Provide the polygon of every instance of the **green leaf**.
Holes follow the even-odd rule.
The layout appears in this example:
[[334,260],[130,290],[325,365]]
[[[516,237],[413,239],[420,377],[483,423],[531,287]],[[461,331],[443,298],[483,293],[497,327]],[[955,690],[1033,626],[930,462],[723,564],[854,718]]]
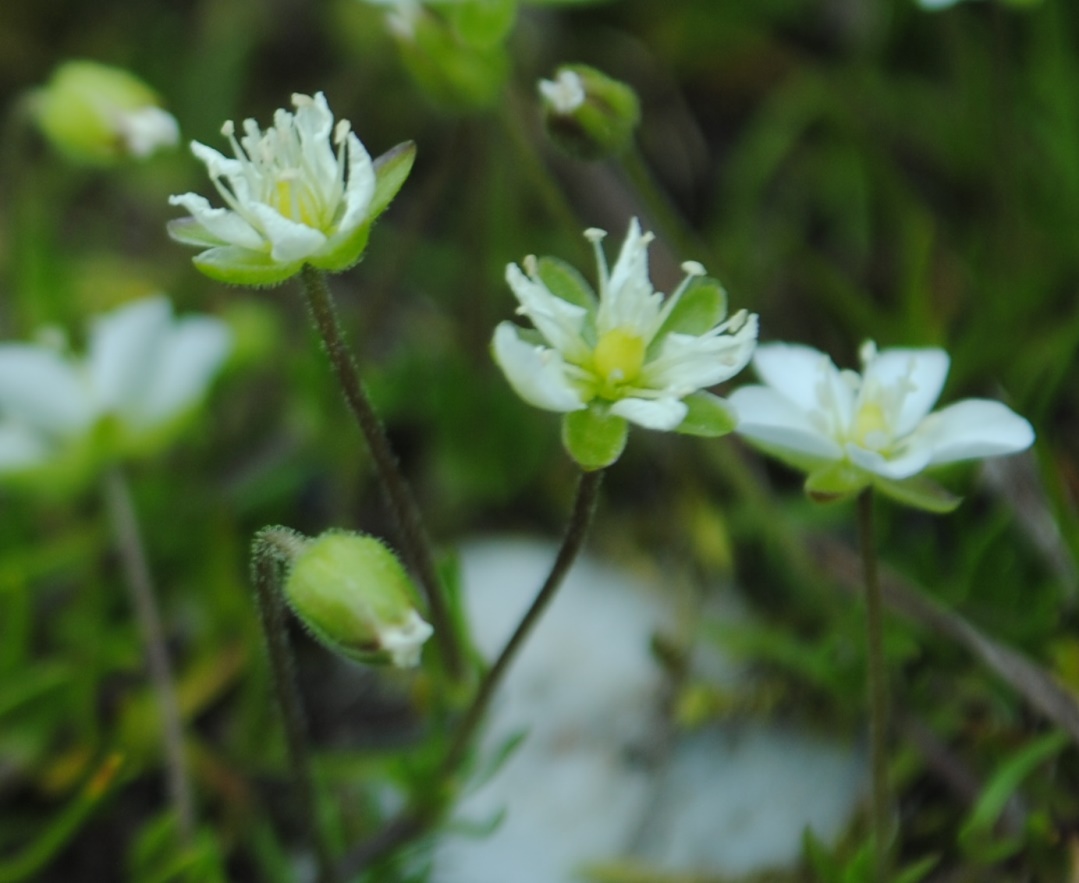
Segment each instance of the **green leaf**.
[[448,7],[447,12],[450,16],[456,30],[464,42],[473,47],[486,48],[496,45],[503,40],[512,28],[516,17],[517,5],[516,0],[470,0],[470,2],[460,2]]
[[603,413],[596,405],[583,410],[571,412],[564,416],[562,428],[562,441],[569,455],[586,471],[592,471],[607,467],[617,461],[625,446],[628,435],[628,422],[623,418]]
[[806,493],[813,501],[823,503],[840,502],[851,498],[865,488],[869,482],[869,478],[865,472],[845,463],[841,462],[828,464],[813,471],[809,474],[804,486]]
[[1064,731],[1053,731],[1030,743],[1005,762],[990,779],[959,833],[959,842],[968,853],[987,863],[994,863],[1014,853],[1024,845],[1021,837],[1004,838],[994,829],[1007,804],[1024,780],[1040,765],[1065,749],[1070,743],[1070,737]]
[[410,174],[416,156],[416,146],[414,142],[408,141],[397,145],[375,159],[373,165],[376,178],[376,187],[367,213],[371,222],[384,211],[396,195]]
[[874,486],[883,494],[903,504],[934,513],[943,514],[951,512],[962,502],[962,498],[951,493],[935,482],[922,476],[917,476],[899,481],[876,476],[872,479]]
[[710,277],[697,277],[690,282],[658,332],[655,339],[661,339],[664,335],[673,332],[695,335],[700,335],[712,329],[726,316],[727,306],[727,295],[721,284],[717,280]]
[[591,286],[575,268],[560,259],[552,257],[539,258],[536,267],[538,277],[553,295],[593,313],[598,309],[598,299]]
[[733,431],[737,424],[737,415],[726,400],[705,391],[699,391],[686,397],[683,401],[688,407],[687,415],[676,429],[677,433],[706,437],[717,437],[725,435]]

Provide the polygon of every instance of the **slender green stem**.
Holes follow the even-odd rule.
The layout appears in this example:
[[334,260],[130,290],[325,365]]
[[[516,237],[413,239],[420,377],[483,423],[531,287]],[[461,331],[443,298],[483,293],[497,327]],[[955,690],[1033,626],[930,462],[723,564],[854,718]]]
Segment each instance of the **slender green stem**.
[[[439,767],[440,783],[432,789],[435,794],[444,794],[441,784],[454,775],[465,757],[493,696],[521,647],[550,603],[581,550],[594,514],[603,475],[602,470],[581,473],[571,516],[551,569],[529,608],[483,678],[470,704],[458,724],[452,741]],[[437,820],[443,809],[441,805],[429,803],[422,806],[410,806],[374,835],[353,850],[344,863],[342,872],[345,877],[356,874],[427,831]]]
[[161,617],[136,513],[127,482],[119,467],[114,467],[105,474],[103,492],[125,575],[131,601],[142,638],[149,673],[158,705],[161,722],[163,747],[167,772],[168,791],[183,843],[190,846],[195,832],[194,802],[184,750],[183,724]]
[[345,340],[323,272],[309,265],[304,265],[302,275],[307,303],[349,407],[355,417],[371,453],[378,477],[400,531],[403,552],[412,565],[425,594],[439,652],[451,678],[458,681],[464,673],[463,658],[441,580],[438,575],[433,552],[417,506],[378,416],[367,394]]
[[252,572],[262,627],[270,660],[274,686],[283,720],[295,794],[317,856],[320,883],[339,883],[331,847],[319,819],[315,780],[301,696],[296,684],[295,667],[286,629],[285,603],[278,587],[279,562],[287,557],[286,551],[295,540],[295,534],[276,528],[265,528],[257,534],[252,545]]
[[888,857],[891,808],[887,777],[887,746],[888,706],[887,685],[883,646],[882,600],[874,535],[873,502],[872,490],[867,489],[858,498],[858,518],[865,587],[868,680],[872,781],[872,816],[875,856],[875,878],[878,883],[886,883],[890,876]]
[[495,692],[518,652],[560,587],[582,547],[595,510],[599,490],[603,476],[603,470],[581,472],[571,517],[551,570],[532,603],[481,682],[473,699],[457,728],[454,738],[442,764],[443,775],[449,776],[454,772],[462,760]]

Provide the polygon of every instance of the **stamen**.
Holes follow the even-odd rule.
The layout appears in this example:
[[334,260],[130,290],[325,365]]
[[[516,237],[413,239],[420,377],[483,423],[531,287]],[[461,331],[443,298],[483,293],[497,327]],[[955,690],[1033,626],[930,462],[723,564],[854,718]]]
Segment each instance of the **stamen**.
[[601,301],[606,301],[609,282],[609,271],[606,257],[601,245],[607,234],[606,232],[598,228],[588,228],[584,233],[585,238],[592,243],[596,257],[599,280],[599,293]]
[[534,278],[538,275],[538,261],[535,255],[527,255],[522,262],[526,273],[529,277]]
[[706,276],[706,271],[703,265],[696,261],[689,260],[682,263],[680,268],[690,277]]
[[221,134],[227,138],[233,138],[235,131],[235,126],[233,120],[228,120],[221,126]]

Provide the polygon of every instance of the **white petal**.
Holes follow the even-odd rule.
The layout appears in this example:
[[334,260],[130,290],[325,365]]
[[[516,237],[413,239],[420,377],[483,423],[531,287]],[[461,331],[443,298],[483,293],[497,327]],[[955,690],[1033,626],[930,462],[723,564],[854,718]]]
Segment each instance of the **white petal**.
[[70,362],[51,349],[30,344],[8,343],[0,345],[0,416],[48,433],[67,436],[76,434],[87,428],[96,416],[90,386]]
[[349,232],[367,219],[367,214],[376,186],[376,178],[371,157],[357,136],[349,133],[347,143],[348,176],[344,194],[345,210],[338,226],[339,231]]
[[123,412],[142,397],[154,364],[167,335],[172,313],[171,303],[162,295],[136,301],[98,317],[91,325],[87,365],[99,413]]
[[180,414],[198,401],[220,368],[231,347],[231,333],[227,325],[219,320],[208,316],[190,316],[182,319],[172,328],[157,353],[141,398],[124,415],[136,430],[149,428]]
[[737,389],[727,399],[738,415],[737,433],[791,454],[822,460],[842,460],[844,452],[840,445],[813,425],[805,411],[801,410],[788,398],[770,387],[752,385]]
[[827,356],[816,349],[799,344],[774,343],[758,345],[753,356],[753,365],[762,381],[802,410],[814,410],[820,407],[818,393],[822,380],[839,373],[835,366]]
[[718,384],[732,377],[744,368],[753,355],[757,334],[757,315],[749,316],[744,325],[734,334],[725,333],[698,336],[670,333],[664,339],[657,356],[644,367],[642,380],[649,388],[668,389],[682,397],[694,391]]
[[197,223],[222,244],[234,245],[253,250],[265,250],[265,239],[245,219],[231,210],[213,207],[204,197],[194,193],[169,196],[169,203],[186,209]]
[[248,208],[255,221],[260,225],[271,246],[271,255],[274,261],[281,263],[290,263],[303,260],[319,251],[327,243],[327,237],[320,231],[301,223],[286,218],[274,209],[262,203],[251,203]]
[[899,480],[911,477],[921,472],[929,465],[932,451],[929,445],[915,442],[908,445],[903,452],[894,457],[886,458],[880,452],[870,450],[848,443],[845,452],[852,463],[869,472],[887,478]]
[[587,310],[560,298],[550,292],[546,286],[529,278],[514,264],[508,264],[506,271],[506,280],[520,303],[524,313],[530,318],[539,332],[553,347],[572,361],[585,362],[591,354],[581,335],[587,316]]
[[656,321],[662,307],[662,296],[654,290],[648,272],[647,248],[653,238],[651,234],[642,233],[637,218],[632,218],[628,231],[618,258],[611,272],[606,291],[602,292],[601,302],[598,314],[598,326],[601,334],[619,327],[626,327],[636,329],[646,336],[654,332]]
[[419,663],[423,644],[434,632],[433,627],[421,618],[413,609],[404,623],[399,625],[381,627],[378,636],[381,649],[390,654],[393,665],[404,668],[411,668]]
[[966,399],[928,416],[916,434],[932,448],[931,463],[935,465],[961,460],[1012,454],[1026,449],[1033,443],[1035,436],[1033,429],[1028,421],[997,401],[981,399]]
[[542,409],[563,413],[586,408],[579,393],[568,380],[565,373],[565,364],[559,351],[535,346],[519,339],[516,326],[508,322],[502,322],[496,329],[493,344],[494,357],[514,389],[526,402]]
[[23,426],[12,424],[0,425],[0,472],[19,471],[45,462],[51,453],[50,446],[45,438]]
[[678,399],[668,397],[652,400],[633,398],[622,398],[610,406],[610,413],[624,418],[645,428],[664,431],[673,430],[682,423],[688,411],[688,407]]
[[886,388],[909,380],[912,388],[904,397],[893,430],[896,436],[902,436],[914,430],[930,411],[939,397],[948,373],[950,362],[948,354],[940,349],[896,349],[883,350],[867,365],[864,374],[864,385],[874,381]]
[[243,166],[238,159],[226,157],[214,148],[196,141],[192,141],[190,147],[192,154],[206,165],[208,173],[212,178],[239,178],[243,176]]

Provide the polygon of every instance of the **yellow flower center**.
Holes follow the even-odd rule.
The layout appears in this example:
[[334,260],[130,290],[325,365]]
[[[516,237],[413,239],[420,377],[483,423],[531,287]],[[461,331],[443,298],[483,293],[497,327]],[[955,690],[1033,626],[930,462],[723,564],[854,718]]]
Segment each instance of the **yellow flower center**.
[[294,221],[316,229],[320,227],[319,219],[317,215],[317,208],[306,189],[297,181],[296,176],[280,176],[275,183],[271,204],[281,215]]
[[646,347],[643,339],[632,331],[619,327],[607,332],[601,336],[593,352],[593,367],[595,372],[603,382],[603,393],[614,395],[618,386],[632,382],[637,378],[643,368]]
[[871,400],[861,405],[855,416],[852,428],[852,437],[856,444],[868,449],[878,450],[886,446],[891,436],[889,424],[884,410],[880,403]]

